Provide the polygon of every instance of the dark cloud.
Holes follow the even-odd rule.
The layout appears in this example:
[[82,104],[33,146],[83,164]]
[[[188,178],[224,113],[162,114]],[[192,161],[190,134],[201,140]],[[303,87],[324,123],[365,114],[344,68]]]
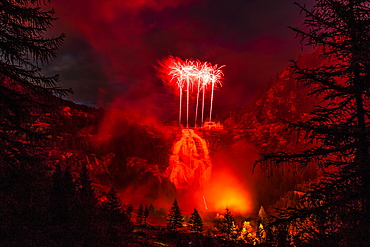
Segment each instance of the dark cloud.
[[[170,114],[169,110],[176,110],[177,100],[163,85],[157,77],[154,67],[159,59],[170,54],[184,58],[193,58],[214,63],[226,65],[224,87],[215,96],[216,104],[244,104],[277,73],[287,66],[290,58],[295,58],[301,53],[299,40],[294,39],[294,33],[287,28],[288,25],[295,26],[301,25],[303,17],[299,15],[299,9],[293,4],[293,0],[199,0],[127,0],[123,1],[107,0],[92,1],[88,0],[70,1],[54,0],[53,5],[59,19],[54,29],[67,33],[67,39],[56,61],[48,68],[49,72],[60,73],[62,86],[73,87],[75,94],[69,97],[75,101],[92,105],[102,105],[119,101],[122,106],[139,110],[145,113],[152,113],[162,117]],[[307,4],[314,0],[305,0]]]

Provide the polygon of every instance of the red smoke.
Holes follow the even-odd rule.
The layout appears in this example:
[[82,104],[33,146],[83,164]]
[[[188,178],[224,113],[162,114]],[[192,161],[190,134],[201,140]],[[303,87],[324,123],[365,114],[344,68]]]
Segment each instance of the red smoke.
[[[109,81],[101,84],[108,91],[117,91],[109,93],[120,97],[124,97],[128,104],[136,103],[140,105],[142,109],[149,108],[149,111],[154,110],[157,99],[158,89],[158,83],[153,73],[153,58],[157,57],[154,50],[150,47],[144,39],[146,34],[150,32],[150,28],[139,15],[139,12],[146,9],[150,9],[154,11],[161,11],[167,8],[173,8],[182,5],[190,4],[193,1],[171,0],[139,0],[117,1],[112,0],[90,1],[85,0],[64,2],[66,1],[54,0],[55,6],[62,25],[61,30],[67,33],[67,42],[69,36],[79,35],[86,39],[93,49],[99,54],[103,64],[102,68]],[[105,99],[110,102],[113,99]]]
[[[292,41],[287,42],[285,33],[280,34],[283,38],[277,36],[273,15],[262,19],[257,12],[249,13],[240,12],[254,9],[268,11],[265,6],[256,3],[226,2],[222,1],[148,0],[132,0],[122,1],[106,0],[90,1],[86,0],[71,1],[53,0],[58,20],[56,25],[59,30],[67,34],[66,43],[73,42],[77,39],[83,39],[99,60],[100,68],[106,81],[101,81],[99,85],[93,85],[96,89],[95,103],[99,100],[99,106],[107,107],[104,103],[110,103],[116,97],[120,98],[124,107],[151,113],[163,119],[176,111],[177,103],[164,89],[161,81],[157,78],[154,66],[160,58],[171,54],[185,58],[193,58],[217,64],[228,64],[224,71],[225,81],[222,92],[215,97],[215,106],[221,104],[234,104],[241,105],[247,103],[253,95],[277,73],[287,65],[290,58],[295,58],[299,48],[299,41],[294,41],[298,50],[292,52]],[[92,89],[83,91],[76,86],[75,98],[79,94],[91,93]],[[76,83],[91,85],[89,81],[85,81],[81,74]],[[104,97],[98,95],[100,91],[104,92]],[[230,10],[235,15],[230,15],[226,10]],[[273,26],[267,31],[264,26]],[[257,14],[258,22],[253,19]],[[281,30],[287,26],[283,24]],[[292,32],[290,38],[295,37]]]

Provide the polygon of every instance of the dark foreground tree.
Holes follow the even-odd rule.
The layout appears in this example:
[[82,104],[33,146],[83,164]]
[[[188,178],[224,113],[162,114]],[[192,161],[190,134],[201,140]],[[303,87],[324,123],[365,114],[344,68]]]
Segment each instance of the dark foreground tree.
[[114,188],[111,188],[107,195],[107,199],[103,202],[102,206],[102,210],[105,212],[105,216],[108,221],[112,223],[119,223],[124,218],[125,214],[120,200]]
[[85,217],[89,217],[97,207],[98,203],[98,199],[96,197],[95,190],[92,184],[92,181],[90,177],[89,171],[86,164],[85,163],[82,167],[81,171],[78,178],[77,177],[78,194],[79,202],[81,205],[81,216],[85,214]]
[[221,232],[226,234],[226,236],[227,240],[234,239],[236,239],[237,235],[238,235],[234,217],[228,207],[227,209],[226,207],[224,216],[221,220],[220,230]]
[[195,208],[192,214],[191,212],[191,216],[188,222],[188,227],[190,231],[192,231],[200,233],[204,231],[204,227],[203,222],[201,217],[196,209]]
[[265,153],[260,161],[263,168],[292,164],[302,169],[313,163],[326,172],[315,188],[307,193],[300,208],[280,210],[280,218],[274,224],[280,224],[285,230],[285,239],[280,233],[277,242],[304,245],[326,246],[333,245],[345,246],[354,245],[364,245],[366,237],[370,232],[370,183],[369,148],[370,58],[370,3],[366,0],[317,0],[312,10],[308,10],[305,6],[298,5],[306,16],[305,24],[307,29],[300,29],[292,28],[302,39],[303,43],[320,49],[322,62],[316,68],[304,68],[294,61],[292,67],[299,85],[309,88],[313,96],[317,97],[320,103],[306,119],[296,123],[286,123],[289,130],[301,132],[302,142],[308,141],[307,149],[294,153],[284,151],[273,153]]
[[62,225],[73,224],[72,216],[74,211],[76,186],[73,180],[69,167],[67,167],[65,171],[62,171],[60,166],[58,165],[55,171],[52,176],[52,180],[53,184],[50,193],[50,210],[51,216],[53,223],[59,226]]
[[106,201],[102,203],[103,216],[103,220],[108,224],[106,227],[106,234],[109,240],[108,245],[112,246],[116,245],[118,246],[123,243],[125,238],[125,234],[132,231],[132,224],[129,218],[123,208],[121,201],[113,187],[108,193]]
[[178,228],[182,228],[183,226],[184,218],[181,212],[181,210],[176,199],[175,199],[168,215],[167,220],[167,229],[170,231],[174,231],[176,232]]
[[146,224],[147,222],[147,220],[149,216],[149,210],[148,206],[145,206],[144,212],[143,215],[143,224]]
[[48,1],[25,1],[4,0],[0,4],[1,15],[0,20],[0,91],[0,137],[1,141],[0,162],[29,161],[37,150],[36,141],[40,140],[40,136],[33,130],[32,125],[39,116],[47,110],[50,112],[52,101],[56,99],[52,95],[64,95],[68,92],[55,86],[58,80],[58,76],[48,77],[43,75],[41,70],[43,66],[56,56],[56,52],[62,43],[64,36],[63,34],[57,37],[47,38],[43,35],[49,27],[50,28],[55,20],[53,10],[45,10],[42,6]]
[[146,205],[145,208],[144,208],[142,204],[140,204],[138,210],[136,219],[136,223],[140,225],[146,225],[148,216],[149,216],[149,209]]
[[136,219],[136,223],[140,225],[143,223],[144,211],[143,206],[144,205],[140,204],[138,210],[137,216]]
[[129,204],[131,205],[128,205],[125,211],[126,215],[130,220],[131,222],[132,213],[134,210],[133,205]]
[[55,55],[63,40],[63,35],[53,38],[47,38],[43,35],[54,22],[53,11],[46,10],[45,4],[47,1],[5,0],[0,2],[0,196],[3,200],[0,204],[0,216],[1,220],[0,229],[0,246],[7,246],[12,245],[23,246],[38,245],[42,246],[51,245],[48,238],[48,208],[50,196],[48,192],[51,186],[50,172],[41,159],[43,150],[41,147],[46,140],[45,136],[36,132],[33,125],[36,119],[47,112],[51,112],[52,101],[57,98],[52,95],[62,95],[67,92],[56,87],[57,77],[47,77],[42,74],[41,67],[51,60]]

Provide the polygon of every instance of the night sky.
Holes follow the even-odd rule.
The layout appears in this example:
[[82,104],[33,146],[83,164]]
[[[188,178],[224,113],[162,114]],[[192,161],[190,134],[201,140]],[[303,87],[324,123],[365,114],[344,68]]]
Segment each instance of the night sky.
[[[266,85],[278,73],[289,65],[289,60],[309,52],[308,48],[303,50],[299,40],[287,26],[298,27],[302,26],[304,17],[297,6],[293,4],[295,0],[120,0],[81,0],[77,1],[53,0],[51,5],[56,11],[55,17],[59,18],[48,35],[56,35],[63,32],[67,37],[57,57],[47,68],[47,73],[60,75],[61,87],[73,88],[74,94],[66,98],[78,103],[105,108],[113,104],[120,107],[132,109],[164,119],[177,111],[178,103],[177,97],[156,75],[157,60],[169,55],[177,56],[183,59],[193,58],[219,65],[225,65],[223,87],[215,94],[215,105],[235,104],[241,106],[250,102]],[[300,0],[299,2],[311,6],[314,0]]]

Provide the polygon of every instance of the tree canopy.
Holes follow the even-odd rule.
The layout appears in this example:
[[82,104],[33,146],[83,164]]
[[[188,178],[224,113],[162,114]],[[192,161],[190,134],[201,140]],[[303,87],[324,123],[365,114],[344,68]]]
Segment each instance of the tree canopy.
[[167,220],[167,229],[171,231],[175,231],[176,232],[178,228],[182,228],[183,226],[184,218],[182,214],[181,210],[178,203],[176,199],[175,199],[168,215]]
[[315,47],[321,51],[321,64],[313,68],[302,67],[298,62],[294,61],[291,68],[299,86],[308,88],[313,96],[319,99],[320,104],[306,118],[294,123],[285,121],[288,130],[301,132],[301,141],[309,142],[305,149],[298,152],[291,153],[284,151],[263,154],[262,159],[258,161],[264,169],[271,166],[278,167],[288,163],[296,165],[299,169],[303,169],[313,162],[324,171],[324,176],[320,178],[315,188],[307,192],[303,199],[301,207],[292,209],[281,209],[279,222],[282,226],[290,228],[290,239],[294,244],[311,243],[315,242],[325,245],[340,243],[344,245],[357,242],[359,244],[370,229],[369,219],[370,207],[369,198],[370,180],[370,168],[367,162],[369,158],[369,135],[370,43],[370,5],[368,1],[360,0],[317,0],[311,11],[304,6],[297,4],[306,17],[304,29],[292,28],[302,40],[303,44]]
[[48,2],[39,0],[27,1],[4,0],[0,4],[0,99],[0,134],[1,144],[0,161],[11,162],[24,160],[29,161],[32,157],[29,153],[33,153],[37,148],[36,141],[40,139],[40,135],[33,130],[32,125],[39,116],[45,113],[46,110],[51,111],[55,96],[63,96],[70,91],[57,87],[58,76],[45,76],[42,71],[43,66],[54,58],[64,39],[64,34],[54,37],[45,37],[46,32],[52,25],[56,19],[53,16],[55,10],[45,10],[44,5]]

